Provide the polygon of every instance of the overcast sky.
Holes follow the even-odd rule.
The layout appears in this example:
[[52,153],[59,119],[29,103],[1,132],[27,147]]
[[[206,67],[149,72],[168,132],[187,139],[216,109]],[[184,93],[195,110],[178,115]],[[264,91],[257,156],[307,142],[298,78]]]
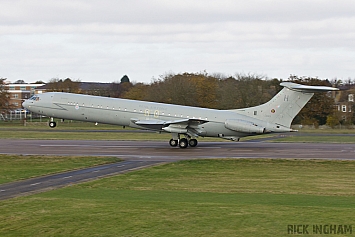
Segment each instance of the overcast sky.
[[47,82],[52,78],[69,78],[84,81],[109,82],[118,81],[124,75],[128,75],[131,81],[148,83],[166,73],[200,72],[217,73],[232,75],[239,73],[249,73],[265,75],[269,78],[278,78],[287,79],[290,74],[295,75],[334,79],[355,79],[355,0],[266,0],[262,1],[220,0],[181,0],[177,1],[159,0],[30,0],[0,0],[0,76],[13,82],[19,79],[29,82],[40,80]]

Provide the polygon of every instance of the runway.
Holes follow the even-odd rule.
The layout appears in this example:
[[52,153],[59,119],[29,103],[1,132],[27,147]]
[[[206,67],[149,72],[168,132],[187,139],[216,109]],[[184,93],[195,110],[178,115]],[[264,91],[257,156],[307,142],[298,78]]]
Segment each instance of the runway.
[[317,143],[283,143],[261,142],[205,142],[201,139],[197,147],[182,149],[175,147],[169,147],[168,142],[138,141],[102,141],[82,140],[78,141],[72,140],[24,140],[0,139],[0,154],[7,154],[38,155],[65,155],[112,156],[119,157],[128,160],[172,161],[187,159],[202,158],[298,158],[311,159],[355,159],[355,144],[339,144]]
[[94,167],[31,179],[0,185],[0,200],[22,195],[26,195],[61,187],[75,183],[82,182],[146,167],[162,163],[190,159],[215,158],[281,158],[304,159],[338,159],[355,160],[355,144],[300,143],[245,142],[200,142],[198,146],[194,148],[181,149],[176,147],[170,147],[167,142],[131,141],[94,141],[82,140],[78,141],[72,140],[22,140],[0,139],[0,154],[36,155],[87,156],[115,156],[125,160],[122,162]]

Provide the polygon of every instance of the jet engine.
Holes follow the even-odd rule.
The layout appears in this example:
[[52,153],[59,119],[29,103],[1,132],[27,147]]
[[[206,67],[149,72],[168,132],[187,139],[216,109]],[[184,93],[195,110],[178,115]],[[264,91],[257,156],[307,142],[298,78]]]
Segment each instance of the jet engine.
[[225,123],[225,127],[228,129],[235,131],[244,133],[257,134],[262,134],[266,132],[266,128],[258,125],[252,122],[243,120],[235,119],[233,120],[226,120]]

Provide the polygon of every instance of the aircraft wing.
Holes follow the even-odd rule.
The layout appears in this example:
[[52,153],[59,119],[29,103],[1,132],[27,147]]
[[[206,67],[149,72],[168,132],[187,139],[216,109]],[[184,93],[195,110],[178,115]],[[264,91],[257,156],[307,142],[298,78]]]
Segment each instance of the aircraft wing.
[[181,119],[168,121],[158,120],[141,120],[131,119],[131,121],[135,124],[139,126],[147,129],[163,131],[173,133],[186,134],[190,134],[194,136],[199,136],[197,135],[203,132],[197,127],[202,124],[210,121],[200,119],[196,119],[192,118],[194,119]]

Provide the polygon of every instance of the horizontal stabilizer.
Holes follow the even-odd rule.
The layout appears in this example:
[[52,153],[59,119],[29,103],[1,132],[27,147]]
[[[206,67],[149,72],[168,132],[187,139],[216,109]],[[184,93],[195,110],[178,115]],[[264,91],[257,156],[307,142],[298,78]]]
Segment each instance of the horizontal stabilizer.
[[315,92],[335,91],[339,90],[340,89],[326,86],[315,86],[303,85],[290,82],[281,82],[280,85],[288,88],[294,90],[304,92],[314,93]]

